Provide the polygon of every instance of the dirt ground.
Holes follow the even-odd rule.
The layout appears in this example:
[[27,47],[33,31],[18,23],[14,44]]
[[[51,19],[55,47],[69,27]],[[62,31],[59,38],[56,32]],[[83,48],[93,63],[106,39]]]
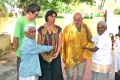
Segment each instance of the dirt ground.
[[[8,50],[4,52],[5,54],[1,56],[0,57],[0,80],[16,80],[17,73],[16,68],[16,56],[14,51],[12,50]],[[91,64],[91,60],[88,60],[85,73],[83,79],[84,80],[90,80],[91,78],[91,72],[90,68]],[[109,80],[114,80],[114,74],[113,65],[112,63],[111,68]],[[63,72],[64,80],[66,80],[66,74],[64,73]],[[62,62],[62,66],[65,66],[63,64]],[[113,54],[113,58],[114,60],[114,56]],[[75,80],[75,78],[73,79]],[[75,73],[76,75],[76,72]]]
[[15,55],[13,50],[8,50],[4,52],[4,55],[0,56],[0,80],[16,80],[16,55]]

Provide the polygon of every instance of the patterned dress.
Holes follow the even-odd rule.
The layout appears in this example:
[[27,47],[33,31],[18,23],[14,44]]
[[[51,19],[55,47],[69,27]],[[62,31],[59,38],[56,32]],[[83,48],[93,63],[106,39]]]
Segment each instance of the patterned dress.
[[[45,61],[42,57],[43,56],[39,55],[40,62],[42,74],[43,75],[39,77],[39,80],[63,80],[62,68],[61,63],[61,58],[60,53],[57,58],[54,59],[50,62]],[[38,31],[41,35],[41,39],[42,43],[41,44],[47,45],[51,45],[57,48],[56,45],[57,47],[58,42],[59,41],[57,41],[59,36],[58,35],[61,31],[62,30],[59,26],[55,25],[54,28],[54,29],[51,33],[50,35],[49,33],[45,28],[44,26],[39,27]],[[55,50],[54,48],[54,51],[50,51],[52,52],[50,53],[46,53],[48,54],[44,53],[45,54],[47,55],[47,54],[52,55],[50,54],[52,53],[53,54]]]

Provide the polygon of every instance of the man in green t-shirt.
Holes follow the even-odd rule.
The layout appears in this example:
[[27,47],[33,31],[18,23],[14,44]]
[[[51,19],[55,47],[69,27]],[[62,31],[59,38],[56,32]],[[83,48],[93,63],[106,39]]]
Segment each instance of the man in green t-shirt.
[[[21,57],[20,52],[20,47],[23,39],[25,35],[24,33],[24,29],[25,25],[30,24],[36,25],[35,17],[36,18],[37,18],[39,14],[40,10],[41,10],[39,5],[34,3],[32,3],[28,5],[26,9],[26,15],[19,18],[18,19],[16,23],[15,30],[14,31],[13,46],[14,50],[16,51],[17,59],[17,71],[19,71],[20,57]],[[17,76],[17,80],[18,80],[18,74]]]

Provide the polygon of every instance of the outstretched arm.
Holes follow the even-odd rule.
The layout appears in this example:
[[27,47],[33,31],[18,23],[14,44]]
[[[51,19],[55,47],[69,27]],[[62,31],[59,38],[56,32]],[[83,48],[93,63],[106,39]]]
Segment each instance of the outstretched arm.
[[[41,35],[38,31],[37,42],[37,44],[41,44]],[[43,54],[41,54],[42,58],[45,60],[46,60],[46,56]]]
[[87,38],[91,43],[92,41],[91,42],[92,35],[89,29],[85,23],[84,26],[84,27],[86,31],[87,37]]
[[94,48],[90,48],[83,46],[83,49],[85,49],[89,50],[93,52],[95,52],[99,49],[96,45]]

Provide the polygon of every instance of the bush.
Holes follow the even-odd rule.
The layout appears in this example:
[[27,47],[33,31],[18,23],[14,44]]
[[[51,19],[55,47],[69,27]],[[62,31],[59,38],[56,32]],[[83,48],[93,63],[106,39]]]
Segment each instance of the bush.
[[93,15],[95,16],[93,17],[104,17],[104,14],[97,13]]
[[114,10],[114,14],[116,15],[120,15],[120,6],[116,7]]

